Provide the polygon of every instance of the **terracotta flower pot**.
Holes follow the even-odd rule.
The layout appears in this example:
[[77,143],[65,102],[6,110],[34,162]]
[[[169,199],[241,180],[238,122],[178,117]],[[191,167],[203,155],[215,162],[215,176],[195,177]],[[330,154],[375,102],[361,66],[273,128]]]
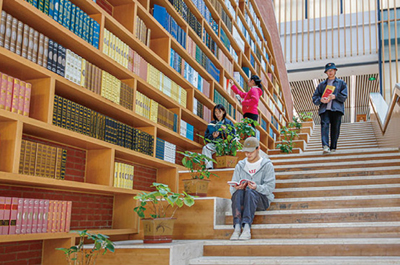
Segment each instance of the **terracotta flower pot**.
[[168,243],[172,242],[172,238],[174,225],[176,218],[146,218],[142,219],[144,231],[144,243],[154,244],[155,243]]
[[182,180],[184,183],[184,189],[187,194],[194,196],[205,197],[207,196],[209,180],[201,179],[186,179]]
[[216,168],[234,168],[236,165],[238,161],[238,157],[236,156],[218,156],[220,157],[216,157],[217,164],[216,162]]

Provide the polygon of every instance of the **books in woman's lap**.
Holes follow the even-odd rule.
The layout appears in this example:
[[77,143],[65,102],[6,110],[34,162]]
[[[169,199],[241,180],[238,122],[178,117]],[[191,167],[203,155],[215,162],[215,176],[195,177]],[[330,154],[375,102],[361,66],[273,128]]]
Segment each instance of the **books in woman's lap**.
[[216,123],[218,124],[211,123],[210,122],[207,126],[208,131],[212,134],[213,133],[219,131],[220,127],[221,129],[222,124]]
[[228,184],[234,187],[234,186],[238,186],[243,184],[244,183],[247,185],[248,182],[252,180],[245,179],[240,180],[239,182],[233,181],[227,181]]

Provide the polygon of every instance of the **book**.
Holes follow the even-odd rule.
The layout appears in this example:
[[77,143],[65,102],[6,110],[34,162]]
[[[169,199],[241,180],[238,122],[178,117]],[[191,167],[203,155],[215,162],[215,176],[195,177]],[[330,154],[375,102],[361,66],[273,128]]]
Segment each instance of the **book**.
[[0,29],[0,47],[4,47],[5,32],[6,28],[6,22],[7,14],[4,10],[1,12]]
[[328,98],[328,96],[332,94],[335,90],[335,86],[329,85],[327,85],[323,93],[321,98]]
[[247,179],[242,179],[238,182],[234,181],[227,181],[228,184],[232,186],[238,186],[244,184],[248,185],[247,184],[247,182],[252,181]]

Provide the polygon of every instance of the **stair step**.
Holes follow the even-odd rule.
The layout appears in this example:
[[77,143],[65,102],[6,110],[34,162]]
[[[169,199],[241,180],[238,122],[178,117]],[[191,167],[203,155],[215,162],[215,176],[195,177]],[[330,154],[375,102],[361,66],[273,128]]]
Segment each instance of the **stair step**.
[[368,167],[383,167],[400,165],[400,159],[388,159],[383,161],[381,160],[368,160],[344,162],[315,163],[311,164],[293,164],[289,166],[285,165],[280,165],[274,166],[275,172],[283,172],[306,171],[321,170],[336,169],[359,168],[365,166],[363,165],[368,165]]
[[275,264],[284,265],[297,265],[301,264],[305,265],[336,265],[340,264],[353,265],[389,265],[400,264],[400,257],[375,256],[371,257],[354,256],[342,257],[332,256],[316,257],[306,256],[284,257],[280,256],[262,257],[255,257],[251,256],[247,257],[226,257],[217,256],[213,257],[204,257],[190,260],[189,265],[277,265]]
[[275,189],[274,193],[276,198],[282,198],[305,197],[311,197],[334,196],[371,195],[400,194],[400,184],[378,184],[374,185],[363,185],[341,186],[317,187],[291,188]]
[[[377,207],[371,208],[352,208],[330,209],[317,209],[295,210],[271,210],[256,212],[254,218],[253,225],[260,224],[279,224],[302,223],[323,223],[364,222],[390,222],[399,220],[400,214],[400,207]],[[225,214],[225,224],[232,224],[233,220],[231,211]]]
[[[352,145],[350,145],[340,146],[339,144],[337,148],[343,150],[347,149],[351,149],[364,148],[362,149],[371,148],[376,148],[379,146],[376,144],[361,144],[357,145],[356,144]],[[312,148],[307,147],[304,151],[305,152],[310,152],[321,151],[322,153],[322,146],[318,147]]]
[[[245,242],[221,240],[204,241],[204,256],[223,256],[231,258],[241,256],[253,256],[266,257],[287,256],[289,252],[291,256],[309,256],[314,257],[323,255],[325,259],[330,256],[336,256],[337,259],[341,256],[347,257],[350,256],[361,256],[371,258],[382,255],[389,256],[395,256],[392,258],[398,258],[399,254],[400,240],[396,238],[383,238],[346,239],[338,238],[322,239],[318,238],[312,239],[286,239],[250,240]],[[305,263],[297,263],[300,264],[307,264]]]
[[[399,149],[400,148],[369,148],[363,149],[357,148],[359,149],[349,150],[338,150],[334,153],[329,154],[329,157],[344,156],[359,155],[368,154],[372,154],[393,153],[400,154]],[[269,153],[269,157],[272,161],[282,159],[289,159],[296,158],[294,159],[303,158],[321,157],[321,150],[317,150],[319,151],[311,152],[304,152],[300,154],[288,154],[270,155]]]
[[[355,145],[353,144],[360,145],[365,145],[376,144],[377,142],[376,140],[372,140],[360,139],[361,140],[355,139],[351,139],[353,140],[348,140],[338,141],[338,145],[342,146],[351,145]],[[309,141],[307,145],[307,148],[317,146],[315,147],[319,147],[322,145],[320,139],[313,141]]]
[[270,205],[269,210],[289,210],[312,209],[327,209],[346,208],[355,207],[353,208],[366,207],[380,207],[383,205],[387,207],[396,207],[400,205],[400,194],[389,195],[385,194],[383,195],[350,196],[319,197],[290,198],[286,198],[276,199]]

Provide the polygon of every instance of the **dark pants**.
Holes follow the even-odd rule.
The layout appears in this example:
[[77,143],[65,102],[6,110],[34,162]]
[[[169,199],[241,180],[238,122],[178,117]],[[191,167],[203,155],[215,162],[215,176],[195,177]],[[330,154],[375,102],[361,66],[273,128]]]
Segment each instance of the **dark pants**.
[[262,211],[266,210],[269,206],[268,200],[266,196],[252,189],[247,188],[243,190],[236,190],[231,199],[232,203],[233,225],[240,224],[242,227],[244,224],[248,224],[251,226],[256,211]]
[[[339,137],[340,131],[341,119],[343,114],[341,112],[328,110],[321,114],[320,113],[321,121],[321,136],[322,146],[328,146],[332,149],[336,149],[337,147],[337,142]],[[329,125],[330,127],[330,132],[331,144],[329,145]]]
[[[257,122],[258,122],[258,118],[259,116],[258,114],[248,113],[244,113],[243,117],[246,118],[252,119],[253,120]],[[252,124],[252,127],[255,128],[254,124]]]

